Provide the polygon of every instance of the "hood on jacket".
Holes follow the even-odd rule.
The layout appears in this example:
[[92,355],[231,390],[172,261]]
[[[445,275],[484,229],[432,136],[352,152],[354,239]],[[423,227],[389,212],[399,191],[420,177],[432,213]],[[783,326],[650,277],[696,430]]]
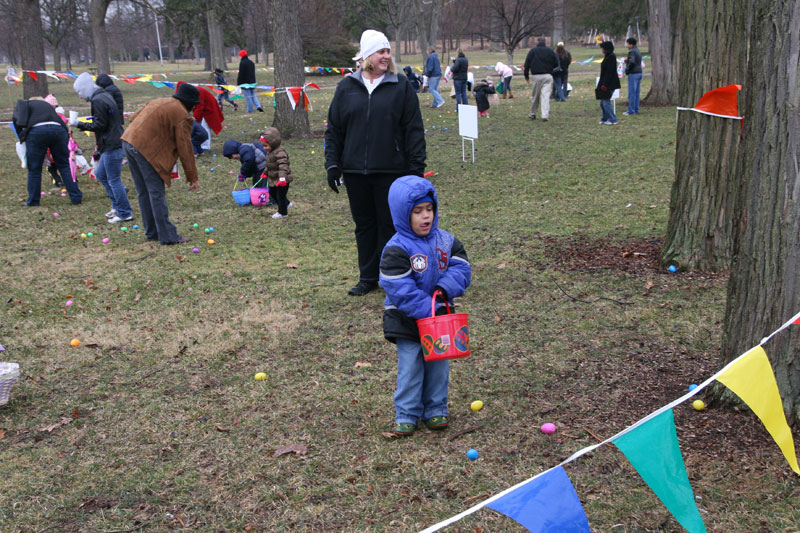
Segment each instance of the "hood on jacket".
[[230,158],[234,154],[238,154],[242,143],[238,141],[234,140],[229,140],[224,143],[223,150],[223,156]]
[[96,85],[89,73],[85,72],[78,76],[73,85],[74,89],[80,98],[87,101],[91,99],[92,94],[96,91],[100,89],[100,87]]
[[270,147],[270,150],[275,150],[280,146],[282,139],[280,133],[278,129],[273,127],[268,127],[263,131],[262,137],[266,140]]
[[435,234],[438,226],[438,199],[436,190],[432,183],[426,179],[418,176],[408,175],[395,180],[389,189],[388,201],[394,225],[397,233],[414,238],[421,238],[411,230],[410,221],[410,215],[414,206],[427,196],[433,198],[434,208],[434,218],[429,235]]
[[113,80],[106,74],[101,74],[97,76],[95,83],[100,87],[105,88],[114,85]]
[[610,41],[603,41],[600,45],[601,49],[605,50],[608,54],[614,51],[614,46],[612,42]]

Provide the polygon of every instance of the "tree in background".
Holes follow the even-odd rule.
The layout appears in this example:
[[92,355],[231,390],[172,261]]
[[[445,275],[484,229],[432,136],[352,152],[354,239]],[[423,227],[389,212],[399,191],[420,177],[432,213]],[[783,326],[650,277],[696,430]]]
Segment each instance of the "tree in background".
[[[40,38],[30,38],[26,36],[39,36],[43,33],[41,14],[38,0],[16,0],[13,23],[16,38],[21,42],[27,43],[21,49],[21,65],[23,70],[34,71],[46,69],[44,49],[44,40]],[[23,98],[27,99],[33,96],[46,96],[49,92],[47,76],[39,73],[36,80],[30,73],[25,73],[23,79]]]
[[[305,81],[303,57],[303,45],[300,33],[300,9],[287,9],[284,3],[280,0],[270,0],[272,27],[274,42],[275,87],[292,87],[303,86]],[[276,108],[272,126],[277,128],[284,139],[293,136],[308,137],[311,133],[308,114],[304,107],[302,95],[293,110],[287,93],[275,93]]]
[[679,8],[675,0],[647,0],[648,12],[648,41],[651,64],[652,81],[650,91],[644,99],[647,103],[654,105],[675,105],[678,101],[678,87],[679,57],[678,52],[681,48],[681,34],[675,30],[673,21],[677,19],[672,11],[678,12]]
[[[723,358],[726,363],[760,342],[763,335],[772,331],[800,310],[800,168],[800,6],[797,1],[775,0],[751,0],[746,8],[731,1],[729,8],[742,10],[752,15],[752,27],[740,26],[737,33],[746,36],[749,43],[749,58],[743,83],[744,135],[739,149],[736,175],[741,188],[737,198],[733,256],[724,323]],[[800,421],[800,326],[794,326],[773,338],[765,347],[774,371],[790,423]],[[716,3],[708,2],[709,10]]]
[[554,12],[552,2],[548,0],[487,0],[483,3],[487,6],[493,20],[492,31],[483,36],[488,39],[500,43],[507,54],[507,63],[513,65],[514,52],[525,39],[532,36],[549,34],[553,24]]
[[[686,270],[724,270],[729,268],[733,245],[733,229],[735,197],[739,176],[734,172],[741,131],[741,122],[692,112],[680,112],[677,120],[675,174],[670,203],[670,215],[660,261],[664,264],[675,264]],[[741,2],[734,0],[711,0],[701,3],[690,0],[682,0],[678,25],[684,45],[680,49],[681,74],[678,87],[679,103],[685,107],[692,107],[707,91],[743,81],[747,57],[747,39],[743,38],[739,29],[747,27],[748,10],[737,9]]]
[[107,73],[111,72],[108,41],[105,19],[108,7],[110,4],[111,0],[90,0],[90,13],[92,29],[92,37],[94,45],[95,56],[95,60],[98,72]]
[[66,39],[77,31],[77,27],[76,22],[78,21],[77,4],[76,0],[40,0],[40,7],[42,14],[43,37],[50,44],[53,57],[54,70],[58,71],[62,70],[61,62],[62,50],[62,45]]

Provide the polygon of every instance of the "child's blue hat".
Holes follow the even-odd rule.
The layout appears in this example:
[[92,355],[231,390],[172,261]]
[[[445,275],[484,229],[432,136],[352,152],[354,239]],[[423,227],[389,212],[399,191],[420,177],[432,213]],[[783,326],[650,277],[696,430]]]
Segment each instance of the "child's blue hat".
[[422,203],[429,202],[435,205],[435,203],[431,195],[429,194],[428,194],[416,200],[413,206],[414,207]]

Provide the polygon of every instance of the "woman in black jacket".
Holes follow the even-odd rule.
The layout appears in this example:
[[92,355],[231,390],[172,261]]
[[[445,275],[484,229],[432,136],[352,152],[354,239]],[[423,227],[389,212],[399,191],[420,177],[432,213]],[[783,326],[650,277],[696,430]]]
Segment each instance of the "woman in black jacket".
[[359,54],[353,59],[361,63],[361,69],[340,81],[330,106],[325,141],[326,168],[328,184],[336,194],[343,175],[352,216],[356,226],[355,230],[360,276],[359,282],[347,292],[351,295],[361,296],[377,289],[380,257],[384,246],[395,232],[388,204],[388,191],[393,181],[399,177],[410,174],[422,176],[424,172],[426,152],[423,124],[417,95],[405,76],[398,74],[391,56],[390,43],[383,33],[373,30],[367,30],[362,34]]
[[467,89],[468,69],[468,61],[463,51],[459,48],[457,52],[457,56],[453,61],[453,65],[451,69],[456,96],[457,104],[463,104],[468,105]]
[[618,120],[615,114],[611,101],[611,97],[616,89],[620,88],[620,83],[616,68],[616,57],[613,52],[614,48],[613,44],[609,41],[603,41],[600,46],[605,57],[601,64],[601,70],[596,91],[596,97],[600,102],[602,113],[600,124],[605,125],[614,125],[618,124]]

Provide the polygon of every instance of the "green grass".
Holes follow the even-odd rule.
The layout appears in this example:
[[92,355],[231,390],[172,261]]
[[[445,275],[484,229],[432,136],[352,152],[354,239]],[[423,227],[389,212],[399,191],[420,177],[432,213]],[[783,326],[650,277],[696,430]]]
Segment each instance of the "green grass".
[[[0,293],[0,343],[7,347],[3,359],[20,362],[23,375],[0,413],[0,531],[220,530],[373,531],[423,529],[554,465],[576,451],[631,424],[717,370],[725,279],[670,274],[654,266],[625,272],[620,254],[600,253],[590,268],[567,268],[553,258],[580,254],[575,244],[604,241],[620,250],[638,251],[643,242],[662,237],[666,223],[674,157],[674,109],[645,107],[638,118],[622,117],[619,127],[598,127],[600,109],[592,94],[598,64],[571,69],[574,94],[566,103],[552,103],[550,122],[528,121],[529,90],[520,76],[514,77],[515,95],[481,119],[475,164],[462,162],[454,102],[432,111],[428,94],[420,96],[428,136],[428,166],[441,199],[440,225],[464,241],[473,267],[473,285],[460,303],[470,315],[473,356],[451,363],[450,405],[453,427],[441,435],[424,430],[401,442],[382,437],[392,424],[396,353],[381,332],[382,294],[353,299],[345,293],[357,278],[353,226],[344,194],[332,194],[324,181],[322,138],[286,140],[296,178],[289,195],[296,205],[288,219],[274,222],[270,211],[234,205],[230,194],[237,166],[219,153],[224,140],[248,138],[272,122],[271,100],[262,96],[265,114],[227,113],[225,131],[212,142],[218,156],[199,159],[201,191],[195,194],[180,180],[167,192],[172,220],[193,242],[180,248],[147,244],[140,229],[124,233],[103,221],[109,204],[100,186],[83,178],[84,204],[73,207],[55,191],[42,199],[42,208],[24,208],[25,176],[13,152],[13,134],[1,128],[0,231],[3,277]],[[709,531],[797,531],[799,483],[753,414],[714,407],[702,414],[683,406],[675,410],[678,433],[692,484]],[[609,446],[566,466],[595,531],[681,530],[616,449]],[[450,528],[459,531],[521,530],[511,521],[486,508]],[[337,77],[311,78],[324,88],[312,94],[311,128],[320,132]],[[120,84],[130,110],[169,91],[142,84]],[[67,83],[50,85],[64,107],[85,109]],[[304,444],[307,454],[272,457],[277,447]],[[469,53],[472,64],[493,64],[504,56]],[[117,65],[117,72],[157,72],[157,66]],[[545,421],[556,422],[560,431],[547,437],[537,429]],[[206,245],[202,229],[214,225],[215,246]],[[476,463],[465,459],[468,447],[481,451]],[[468,405],[477,398],[487,406],[477,414]],[[575,59],[585,59],[595,51],[575,49]],[[480,429],[451,439],[458,431],[480,425]],[[8,102],[19,97],[20,88],[9,88]],[[266,382],[252,379],[259,370],[268,373]],[[271,74],[259,72],[260,83],[271,83]],[[90,139],[78,134],[79,144],[88,150]],[[171,79],[205,79],[188,73]],[[133,187],[127,168],[122,179]]]

